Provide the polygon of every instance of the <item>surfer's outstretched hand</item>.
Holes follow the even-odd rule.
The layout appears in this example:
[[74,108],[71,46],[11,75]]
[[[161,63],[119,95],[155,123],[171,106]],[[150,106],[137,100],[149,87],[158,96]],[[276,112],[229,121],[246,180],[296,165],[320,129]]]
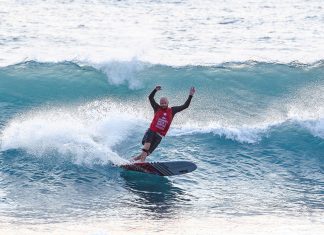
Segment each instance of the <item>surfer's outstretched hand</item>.
[[191,87],[190,90],[189,95],[193,96],[195,92],[195,87]]
[[162,89],[160,85],[158,85],[154,88],[158,91]]

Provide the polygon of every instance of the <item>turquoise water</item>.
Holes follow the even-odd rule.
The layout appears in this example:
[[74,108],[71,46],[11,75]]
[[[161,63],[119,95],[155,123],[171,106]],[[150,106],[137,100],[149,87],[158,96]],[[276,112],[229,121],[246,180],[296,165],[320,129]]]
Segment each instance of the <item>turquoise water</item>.
[[[37,223],[50,223],[70,221],[85,217],[104,218],[118,218],[126,221],[132,218],[163,220],[189,216],[202,217],[210,216],[230,218],[244,216],[265,215],[310,218],[314,221],[320,221],[324,210],[324,66],[322,61],[312,64],[291,64],[265,63],[252,61],[241,63],[227,63],[211,66],[170,66],[150,64],[134,60],[130,62],[111,62],[100,68],[78,65],[72,62],[52,63],[42,63],[31,61],[0,68],[0,129],[1,133],[0,172],[0,216],[9,221]],[[168,96],[171,105],[181,105],[186,100],[190,86],[195,86],[197,91],[188,109],[176,115],[171,129],[156,151],[148,158],[152,161],[187,160],[197,163],[198,169],[192,173],[175,177],[160,177],[127,172],[113,165],[125,162],[140,151],[140,141],[153,116],[153,111],[146,97],[157,84],[163,88],[155,97]]]
[[[224,1],[204,0],[139,0],[135,1],[71,0],[43,1],[35,0],[0,0],[0,234],[87,234],[91,235],[136,234],[219,234],[231,235],[244,234],[258,235],[267,234],[320,235],[324,229],[324,74],[323,49],[324,33],[323,0]],[[168,96],[171,105],[182,105],[186,100],[191,86],[196,86],[196,93],[188,109],[176,115],[167,136],[148,160],[153,161],[185,160],[194,162],[198,167],[195,172],[175,177],[159,177],[124,171],[115,165],[125,163],[141,149],[140,142],[154,115],[147,97],[156,85],[162,86],[156,97]]]

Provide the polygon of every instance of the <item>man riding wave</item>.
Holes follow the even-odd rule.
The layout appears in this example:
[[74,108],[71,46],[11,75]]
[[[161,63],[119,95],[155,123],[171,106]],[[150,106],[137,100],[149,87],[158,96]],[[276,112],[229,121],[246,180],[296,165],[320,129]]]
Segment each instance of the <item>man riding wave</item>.
[[148,97],[151,105],[154,111],[154,117],[149,128],[145,133],[142,142],[143,146],[142,151],[138,156],[133,158],[134,161],[139,161],[144,162],[147,156],[148,156],[154,151],[168,131],[175,114],[189,107],[192,98],[195,92],[195,88],[192,86],[189,92],[189,95],[186,101],[183,105],[179,106],[168,107],[169,103],[167,97],[162,97],[159,104],[153,99],[157,91],[161,90],[161,86],[156,86],[155,88]]

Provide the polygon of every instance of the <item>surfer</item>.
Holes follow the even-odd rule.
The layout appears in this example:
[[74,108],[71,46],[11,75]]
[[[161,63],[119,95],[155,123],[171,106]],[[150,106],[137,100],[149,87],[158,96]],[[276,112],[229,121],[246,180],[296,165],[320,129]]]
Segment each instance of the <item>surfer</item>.
[[159,144],[162,139],[166,134],[176,113],[177,113],[189,107],[192,98],[195,92],[195,88],[192,86],[189,92],[189,95],[186,101],[183,105],[179,106],[168,107],[169,103],[167,97],[162,97],[159,104],[155,101],[154,97],[157,91],[161,90],[161,86],[156,86],[155,88],[148,97],[151,105],[154,110],[154,117],[149,128],[145,133],[142,142],[143,146],[142,151],[138,156],[133,158],[134,161],[139,161],[144,162],[147,156],[149,156],[156,148]]

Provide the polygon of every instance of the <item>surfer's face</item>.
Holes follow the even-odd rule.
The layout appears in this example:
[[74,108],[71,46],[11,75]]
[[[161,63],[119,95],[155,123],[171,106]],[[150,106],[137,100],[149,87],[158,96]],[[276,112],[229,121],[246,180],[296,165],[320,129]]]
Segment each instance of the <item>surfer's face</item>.
[[160,106],[164,109],[168,108],[168,103],[169,103],[167,98],[163,97],[160,99]]

